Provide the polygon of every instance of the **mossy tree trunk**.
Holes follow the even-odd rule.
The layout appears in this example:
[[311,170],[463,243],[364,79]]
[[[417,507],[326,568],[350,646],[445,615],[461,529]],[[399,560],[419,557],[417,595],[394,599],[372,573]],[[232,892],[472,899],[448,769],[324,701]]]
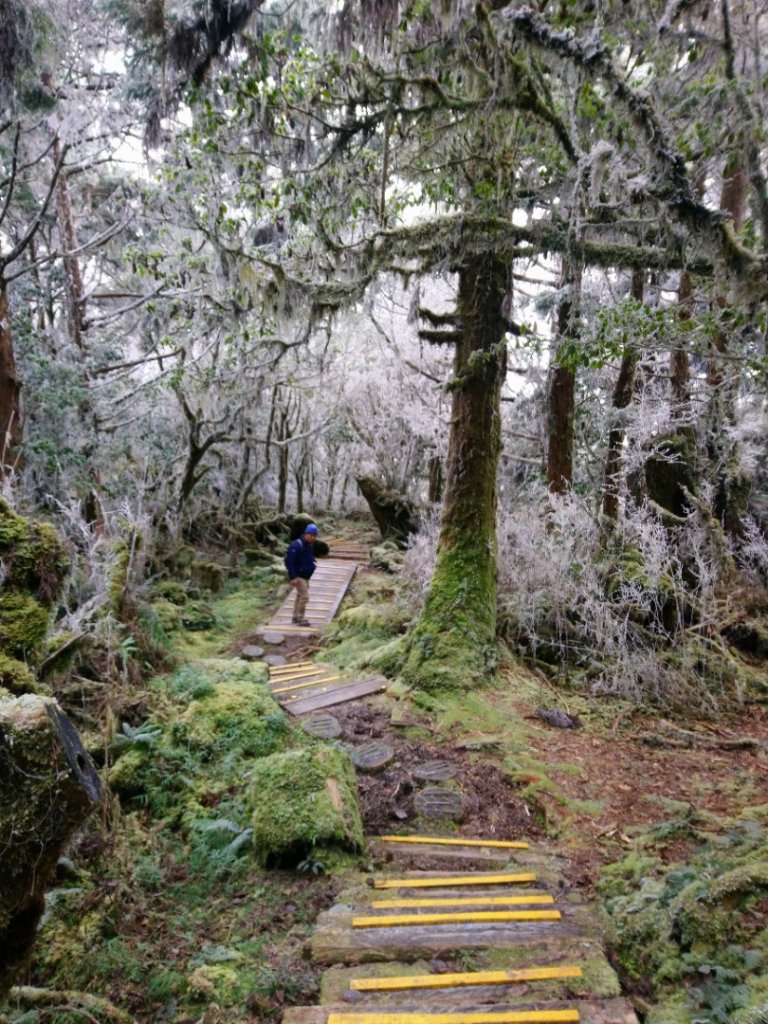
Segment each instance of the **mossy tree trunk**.
[[501,446],[500,395],[506,372],[506,333],[508,326],[501,309],[512,277],[506,264],[491,254],[479,256],[459,271],[452,410],[441,527],[434,573],[423,614],[408,639],[408,653],[402,677],[428,690],[469,686],[495,671],[497,574],[496,553],[497,474]]

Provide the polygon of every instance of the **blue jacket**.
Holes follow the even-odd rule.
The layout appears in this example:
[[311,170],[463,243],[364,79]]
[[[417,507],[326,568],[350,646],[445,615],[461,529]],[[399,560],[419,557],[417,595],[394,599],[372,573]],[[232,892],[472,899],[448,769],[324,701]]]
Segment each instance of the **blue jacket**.
[[290,580],[299,577],[309,580],[315,571],[316,561],[313,546],[304,542],[300,538],[293,541],[289,546],[286,553],[285,562]]

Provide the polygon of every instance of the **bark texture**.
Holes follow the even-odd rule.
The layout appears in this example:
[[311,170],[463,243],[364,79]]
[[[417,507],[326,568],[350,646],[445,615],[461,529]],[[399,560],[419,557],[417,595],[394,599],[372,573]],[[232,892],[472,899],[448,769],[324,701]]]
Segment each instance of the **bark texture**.
[[581,270],[571,265],[570,260],[564,258],[561,283],[567,290],[558,307],[557,318],[557,347],[549,381],[548,410],[548,484],[550,492],[563,494],[571,487],[573,480],[573,459],[576,373],[563,358],[564,350],[578,335],[578,313],[580,300],[581,280]]
[[75,729],[54,700],[32,695],[0,699],[0,862],[0,1000],[5,995],[30,954],[44,903],[44,891],[63,848],[73,833],[97,805],[100,795],[100,785],[97,773],[81,744]]
[[408,639],[408,655],[403,671],[404,679],[428,690],[467,686],[496,670],[496,591],[497,580],[496,549],[497,469],[501,449],[500,394],[506,371],[506,325],[501,306],[510,281],[507,264],[490,253],[473,259],[460,270],[457,309],[460,334],[455,351],[452,410],[441,529],[434,574],[423,614]]
[[6,281],[0,272],[0,465],[4,474],[14,466],[17,457],[16,451],[21,440],[21,386],[17,375],[10,316],[10,308]]

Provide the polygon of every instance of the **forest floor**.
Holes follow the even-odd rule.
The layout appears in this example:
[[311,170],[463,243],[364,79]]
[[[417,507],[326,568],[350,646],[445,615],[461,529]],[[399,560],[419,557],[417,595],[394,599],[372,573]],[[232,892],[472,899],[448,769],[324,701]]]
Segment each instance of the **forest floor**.
[[[347,743],[382,738],[395,745],[396,758],[383,772],[358,778],[363,821],[368,835],[411,829],[415,819],[412,765],[436,758],[456,765],[450,786],[463,791],[466,814],[456,832],[468,836],[555,841],[568,862],[568,885],[598,901],[603,869],[631,853],[651,854],[659,872],[667,865],[687,863],[708,836],[722,836],[741,823],[765,824],[768,812],[768,710],[762,705],[746,706],[737,714],[705,720],[669,720],[631,705],[562,690],[510,660],[495,685],[472,685],[434,698],[395,686],[382,695],[333,709]],[[312,1004],[319,978],[305,953],[316,915],[330,905],[343,882],[343,865],[310,863],[297,872],[265,872],[244,856],[222,869],[151,809],[153,794],[115,808],[106,831],[94,827],[72,854],[77,872],[55,892],[28,981],[57,990],[78,989],[108,998],[139,1021],[169,1020],[179,1024],[277,1021],[288,1004]],[[174,648],[184,673],[209,658],[234,658],[280,600],[273,584],[244,574],[211,599],[217,626],[176,637]],[[397,587],[393,578],[369,569],[359,573],[341,609],[386,601]],[[288,658],[343,662],[349,629],[333,633],[316,644],[292,639]],[[158,681],[126,701],[125,715],[151,719]],[[554,706],[579,717],[580,728],[562,729],[545,724],[536,711]],[[10,1020],[50,1019],[50,1010],[33,1019],[21,1003]],[[634,981],[629,994],[650,994]]]

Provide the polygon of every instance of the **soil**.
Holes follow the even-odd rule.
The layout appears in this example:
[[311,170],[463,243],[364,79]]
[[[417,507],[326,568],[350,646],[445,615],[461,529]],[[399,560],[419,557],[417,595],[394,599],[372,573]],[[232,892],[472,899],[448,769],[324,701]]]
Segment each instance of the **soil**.
[[413,769],[429,761],[440,760],[454,763],[457,771],[451,780],[440,785],[458,790],[464,797],[464,815],[456,830],[457,835],[504,839],[514,839],[535,834],[529,806],[517,793],[519,786],[512,782],[493,763],[468,761],[466,751],[453,749],[443,742],[438,746],[426,742],[409,740],[390,727],[388,714],[365,703],[353,702],[331,709],[343,728],[341,740],[354,744],[383,737],[395,749],[395,759],[387,768],[376,774],[358,773],[358,789],[365,831],[369,835],[386,834],[411,822],[416,816],[414,798],[417,791],[433,784],[413,778]]

